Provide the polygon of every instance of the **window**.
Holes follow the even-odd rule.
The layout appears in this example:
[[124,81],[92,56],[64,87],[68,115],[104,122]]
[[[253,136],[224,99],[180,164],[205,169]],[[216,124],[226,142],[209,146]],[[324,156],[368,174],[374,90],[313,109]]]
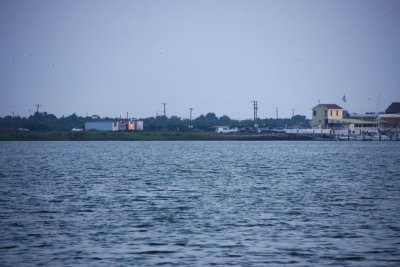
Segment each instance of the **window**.
[[325,116],[327,116],[327,110],[325,110],[324,113]]
[[330,110],[330,116],[332,116],[332,110]]
[[338,110],[336,110],[336,116],[338,116]]
[[313,116],[316,116],[316,110],[313,110]]

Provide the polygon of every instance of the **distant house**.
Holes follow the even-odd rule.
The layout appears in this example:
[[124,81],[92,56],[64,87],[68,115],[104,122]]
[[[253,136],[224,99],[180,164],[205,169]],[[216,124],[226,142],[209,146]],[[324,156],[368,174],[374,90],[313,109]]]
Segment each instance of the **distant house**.
[[386,109],[385,113],[388,114],[395,114],[400,113],[400,102],[394,102],[392,103],[391,103],[389,107]]
[[343,118],[343,108],[335,104],[319,104],[312,109],[313,114],[312,119],[312,127],[315,128],[327,128],[334,127],[340,124],[340,120],[344,119]]

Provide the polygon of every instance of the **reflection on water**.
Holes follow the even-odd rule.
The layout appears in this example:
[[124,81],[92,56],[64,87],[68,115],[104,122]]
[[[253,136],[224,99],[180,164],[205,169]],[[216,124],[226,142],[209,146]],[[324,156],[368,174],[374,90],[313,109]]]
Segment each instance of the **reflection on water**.
[[257,266],[285,264],[290,265],[383,265],[400,265],[400,143],[314,142],[0,142],[0,265],[91,265],[98,266],[121,265],[234,265]]

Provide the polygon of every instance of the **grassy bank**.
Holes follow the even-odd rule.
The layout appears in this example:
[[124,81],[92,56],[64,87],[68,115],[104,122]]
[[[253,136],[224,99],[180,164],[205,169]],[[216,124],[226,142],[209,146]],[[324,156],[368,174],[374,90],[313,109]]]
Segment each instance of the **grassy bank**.
[[154,132],[94,132],[96,131],[80,132],[54,131],[50,131],[48,132],[0,132],[0,141],[118,141],[175,141],[203,140],[207,141],[230,140],[241,140],[245,141],[258,140],[309,140],[312,138],[305,136],[301,136],[281,134],[247,134],[243,133],[237,134],[226,134],[204,133],[184,133],[172,132],[168,133]]

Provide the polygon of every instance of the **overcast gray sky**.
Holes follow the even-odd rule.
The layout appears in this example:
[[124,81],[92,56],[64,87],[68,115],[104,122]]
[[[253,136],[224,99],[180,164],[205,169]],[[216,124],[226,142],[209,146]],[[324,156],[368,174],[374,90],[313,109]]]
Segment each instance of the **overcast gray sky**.
[[[220,0],[204,1],[148,1],[67,1],[1,0],[0,8],[0,117],[13,113],[24,116],[31,114],[35,104],[42,104],[41,110],[61,116],[76,113],[80,115],[120,116],[149,117],[162,110],[161,102],[167,102],[167,114],[188,117],[191,106],[195,117],[210,111],[239,119],[252,117],[252,100],[258,100],[260,118],[275,117],[275,108],[279,107],[279,117],[290,117],[294,108],[295,113],[311,117],[311,108],[319,103],[336,103],[354,112],[384,110],[392,101],[400,101],[400,0],[358,1],[345,0],[325,1],[224,1]],[[342,100],[343,94],[348,99],[344,106]]]

